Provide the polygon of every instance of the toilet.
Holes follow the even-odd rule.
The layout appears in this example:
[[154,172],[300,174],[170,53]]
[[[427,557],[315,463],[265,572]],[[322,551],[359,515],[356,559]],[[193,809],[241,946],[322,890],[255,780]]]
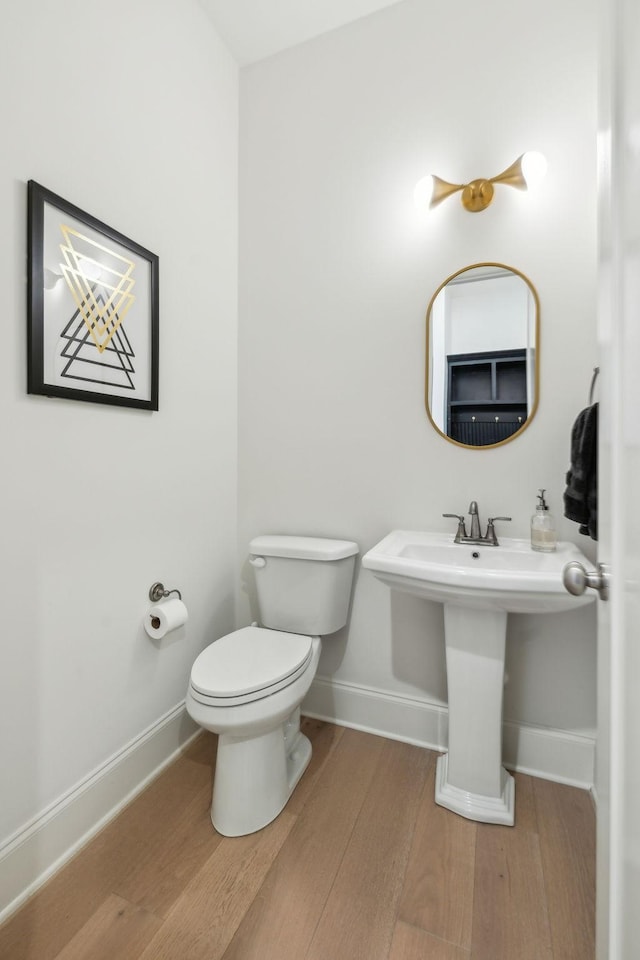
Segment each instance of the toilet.
[[219,735],[211,811],[213,826],[223,836],[239,836],[255,832],[270,823],[284,807],[311,759],[311,743],[300,731],[300,705],[315,676],[321,649],[320,637],[334,633],[346,624],[358,545],[351,541],[299,536],[261,536],[251,540],[249,562],[254,570],[261,624],[244,627],[218,639],[203,650],[193,664],[185,707],[196,724]]

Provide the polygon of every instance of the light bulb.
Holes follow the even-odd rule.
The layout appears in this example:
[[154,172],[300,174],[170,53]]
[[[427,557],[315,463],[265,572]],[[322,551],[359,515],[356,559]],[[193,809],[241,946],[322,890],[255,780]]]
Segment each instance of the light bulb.
[[434,180],[433,176],[429,174],[418,181],[414,189],[414,203],[419,210],[428,210],[432,198],[434,185]]
[[528,190],[535,189],[546,174],[548,165],[545,156],[541,153],[537,151],[528,151],[522,155],[521,165],[522,173],[527,185]]

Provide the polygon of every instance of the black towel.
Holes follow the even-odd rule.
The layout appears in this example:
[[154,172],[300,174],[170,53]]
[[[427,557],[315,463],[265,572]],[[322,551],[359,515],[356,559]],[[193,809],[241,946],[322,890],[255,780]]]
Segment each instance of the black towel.
[[572,429],[571,438],[571,464],[566,476],[567,487],[564,494],[564,515],[569,519],[580,524],[579,532],[597,541],[597,501],[598,429],[598,404],[594,403],[579,414]]

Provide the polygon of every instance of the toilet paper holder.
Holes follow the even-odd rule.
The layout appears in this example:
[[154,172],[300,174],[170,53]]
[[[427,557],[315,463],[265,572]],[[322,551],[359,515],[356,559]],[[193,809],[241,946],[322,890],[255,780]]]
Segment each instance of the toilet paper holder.
[[181,592],[177,588],[166,590],[162,582],[154,582],[149,590],[149,598],[152,602],[157,603],[162,599],[167,598],[170,594],[175,593],[177,594],[179,599],[182,600]]

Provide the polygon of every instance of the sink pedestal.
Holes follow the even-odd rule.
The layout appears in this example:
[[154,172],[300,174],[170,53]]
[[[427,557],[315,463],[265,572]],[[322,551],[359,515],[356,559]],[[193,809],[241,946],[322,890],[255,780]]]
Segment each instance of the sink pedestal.
[[575,545],[559,541],[553,553],[532,552],[529,539],[500,538],[500,546],[456,543],[449,534],[397,530],[390,533],[363,557],[363,566],[391,588],[444,604],[446,657],[449,707],[449,751],[437,763],[436,803],[472,820],[514,825],[514,779],[501,765],[503,687],[507,613],[545,614],[570,610],[594,600],[593,594],[576,597],[564,591],[561,573],[568,562],[589,563]]
[[438,804],[472,820],[513,826],[515,797],[514,778],[502,767],[502,712],[507,613],[503,610],[470,608],[450,603],[444,603],[449,728],[448,753],[438,759],[435,798]]

